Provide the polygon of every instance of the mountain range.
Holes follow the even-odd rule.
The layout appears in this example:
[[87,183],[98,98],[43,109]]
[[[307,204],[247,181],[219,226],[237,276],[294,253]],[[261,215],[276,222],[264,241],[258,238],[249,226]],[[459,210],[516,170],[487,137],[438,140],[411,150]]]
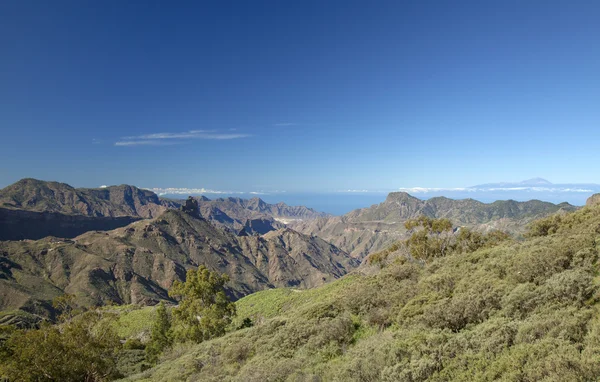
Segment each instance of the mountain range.
[[289,206],[282,202],[275,204],[269,204],[257,197],[250,199],[244,199],[235,197],[221,198],[212,200],[202,196],[194,198],[198,201],[202,216],[215,224],[232,229],[236,231],[243,229],[249,234],[257,233],[262,234],[275,229],[283,228],[287,223],[302,220],[308,220],[330,216],[330,215],[302,206]]
[[17,182],[0,190],[0,207],[14,209],[42,212],[54,212],[72,215],[79,215],[95,217],[112,217],[129,216],[147,218],[156,217],[168,209],[179,206],[170,201],[162,199],[152,192],[128,185],[112,186],[100,188],[74,188],[68,184],[56,182],[50,182],[27,178]]
[[528,202],[502,201],[486,204],[471,199],[455,200],[442,197],[422,200],[403,192],[390,193],[383,203],[355,210],[343,216],[332,216],[301,206],[292,207],[283,203],[269,204],[259,199],[221,198],[213,200],[204,197],[190,198],[186,201],[162,199],[152,192],[127,185],[91,189],[75,188],[63,183],[24,179],[0,191],[0,263],[0,309],[22,309],[36,314],[51,315],[50,300],[64,293],[75,294],[82,305],[123,304],[153,304],[162,299],[168,299],[167,291],[174,281],[184,279],[186,270],[201,265],[229,275],[228,294],[235,299],[260,290],[276,287],[311,288],[341,277],[359,266],[361,260],[371,252],[379,250],[407,235],[403,225],[406,220],[422,215],[451,219],[456,226],[466,225],[481,230],[500,229],[518,234],[533,220],[553,213],[577,209],[567,203],[555,204],[533,200]]
[[138,221],[126,226],[107,232],[91,231],[70,240],[48,237],[40,240],[0,241],[0,310],[21,309],[34,313],[48,315],[51,310],[49,303],[54,297],[67,293],[75,294],[82,305],[89,306],[111,303],[124,304],[153,304],[162,299],[168,299],[167,290],[175,280],[185,280],[186,269],[194,268],[202,264],[213,270],[228,274],[230,278],[227,288],[229,295],[235,299],[262,289],[277,287],[289,287],[310,288],[341,277],[360,263],[334,246],[319,238],[303,234],[284,228],[262,236],[239,236],[214,226],[206,220],[178,210],[168,210],[157,218]]
[[[154,192],[129,185],[112,186],[97,188],[75,188],[65,183],[44,181],[28,178],[17,182],[0,190],[0,240],[38,239],[48,236],[72,238],[90,230],[109,230],[124,226],[136,220],[156,217],[169,209],[178,209],[184,201],[160,198]],[[285,222],[304,219],[329,216],[328,215],[303,206],[289,206],[284,203],[270,204],[266,203],[259,198],[246,199],[236,198],[224,198],[212,200],[205,197],[197,197],[202,216],[218,226],[238,232],[244,229],[247,234],[261,234],[285,227]]]
[[456,200],[443,197],[436,197],[425,200],[418,199],[405,192],[394,192],[389,194],[384,202],[370,207],[356,210],[342,216],[321,218],[313,220],[291,223],[290,227],[304,233],[321,237],[358,258],[363,258],[371,252],[378,251],[407,236],[404,221],[423,215],[434,218],[448,218],[456,225],[467,226],[484,231],[496,229],[516,234],[522,232],[527,224],[536,219],[561,211],[572,211],[578,208],[567,203],[556,204],[534,200],[523,202],[517,202],[512,200],[502,201],[487,204],[471,199]]

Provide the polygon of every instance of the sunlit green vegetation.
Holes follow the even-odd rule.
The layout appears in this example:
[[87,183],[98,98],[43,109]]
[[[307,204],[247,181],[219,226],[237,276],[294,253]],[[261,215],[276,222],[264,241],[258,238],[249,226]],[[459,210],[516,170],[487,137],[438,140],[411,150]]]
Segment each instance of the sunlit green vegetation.
[[[580,211],[532,224],[527,240],[515,241],[495,232],[491,236],[465,231],[464,237],[452,237],[453,249],[442,256],[428,256],[426,261],[409,256],[397,256],[398,248],[390,252],[384,267],[370,275],[354,274],[321,288],[307,291],[278,290],[264,291],[238,301],[238,321],[250,316],[254,326],[231,332],[222,337],[164,355],[157,367],[134,376],[129,380],[275,381],[535,381],[578,381],[597,380],[600,375],[600,321],[598,312],[597,243],[600,238],[600,208],[585,208]],[[539,225],[551,225],[560,220],[552,229],[538,229]],[[464,245],[454,246],[455,240],[464,241]]]
[[[426,234],[422,240],[397,243],[366,268],[319,288],[309,290],[273,289],[247,296],[236,303],[236,316],[226,309],[218,331],[211,331],[209,337],[178,338],[173,333],[178,325],[174,308],[107,307],[102,310],[107,324],[125,342],[116,349],[106,345],[107,371],[115,370],[130,381],[430,381],[587,381],[600,379],[600,332],[598,260],[597,246],[600,241],[600,207],[596,206],[534,222],[525,238],[517,241],[497,232],[485,234],[464,229],[453,233],[446,223],[419,219],[412,228],[414,235]],[[22,331],[3,346],[4,372],[11,364],[10,345],[36,331]],[[426,250],[410,251],[413,244],[429,246]],[[109,373],[95,380],[113,379],[117,374]],[[212,285],[221,285],[214,277]]]
[[451,222],[447,219],[434,219],[424,216],[418,218],[407,220],[404,227],[413,234],[407,239],[397,242],[382,251],[369,255],[367,263],[383,266],[400,256],[407,256],[415,260],[425,261],[455,253],[472,252],[483,247],[492,247],[502,242],[510,239],[510,235],[504,232],[496,230],[486,233],[479,232],[466,227],[458,227],[455,233]]

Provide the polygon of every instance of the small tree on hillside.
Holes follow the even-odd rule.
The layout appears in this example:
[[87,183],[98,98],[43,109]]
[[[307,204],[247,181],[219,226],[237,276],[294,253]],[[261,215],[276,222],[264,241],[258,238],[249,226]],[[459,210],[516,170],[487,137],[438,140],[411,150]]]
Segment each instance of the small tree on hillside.
[[158,360],[158,356],[162,353],[164,349],[168,347],[172,344],[171,321],[166,308],[163,302],[160,302],[156,311],[156,317],[153,323],[151,334],[151,339],[146,348],[146,357],[149,362],[154,363]]
[[174,329],[176,337],[181,340],[190,340],[198,343],[224,334],[227,327],[236,313],[235,305],[226,297],[224,286],[228,279],[227,275],[210,271],[205,266],[201,266],[196,270],[188,270],[185,282],[176,281],[169,292],[170,296],[180,299],[179,307],[173,309]]
[[53,299],[52,305],[55,310],[57,314],[57,318],[59,322],[68,322],[72,320],[76,316],[84,312],[84,309],[79,306],[76,302],[76,296],[72,294],[64,294]]

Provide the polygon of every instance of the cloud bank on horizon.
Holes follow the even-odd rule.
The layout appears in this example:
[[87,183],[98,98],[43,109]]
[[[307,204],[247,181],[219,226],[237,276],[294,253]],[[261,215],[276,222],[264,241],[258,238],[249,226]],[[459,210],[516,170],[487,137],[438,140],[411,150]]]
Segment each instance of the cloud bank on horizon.
[[181,188],[169,187],[165,188],[157,187],[146,187],[142,189],[150,190],[160,196],[173,195],[219,195],[265,195],[285,193],[285,191],[276,190],[274,191],[232,191],[216,190],[204,188]]
[[586,193],[595,192],[600,190],[600,185],[594,184],[554,184],[542,178],[535,178],[519,182],[505,182],[485,184],[467,187],[451,188],[430,188],[422,187],[398,188],[401,191],[418,194],[444,192],[465,192],[469,193],[486,192],[505,192],[518,191],[541,192],[568,193],[572,192],[581,193]]
[[[567,202],[574,205],[584,205],[588,197],[595,193],[600,193],[600,184],[555,184],[540,178],[536,178],[521,182],[505,182],[484,184],[467,187],[444,188],[422,187],[406,187],[390,190],[349,189],[318,193],[307,193],[276,190],[232,191],[207,188],[149,187],[145,189],[155,192],[159,196],[171,196],[175,197],[191,195],[203,195],[223,197],[231,196],[246,197],[276,195],[285,201],[291,200],[301,195],[312,195],[311,197],[331,202],[331,194],[343,195],[355,199],[356,205],[352,208],[361,208],[374,203],[380,198],[382,203],[388,193],[396,191],[406,192],[420,199],[426,199],[443,196],[453,199],[473,199],[488,203],[498,200],[510,200],[525,201],[535,199],[556,203]],[[367,200],[366,204],[360,204],[362,199]]]
[[399,188],[398,190],[412,194],[417,197],[426,199],[432,197],[443,196],[456,199],[466,198],[470,198],[486,202],[491,202],[497,200],[501,200],[512,199],[522,201],[536,199],[547,201],[555,203],[566,202],[576,205],[583,205],[589,196],[600,191],[600,185],[596,184],[554,184],[542,178],[535,178],[519,182],[506,182],[483,184],[469,187],[447,188],[438,188],[416,187]]

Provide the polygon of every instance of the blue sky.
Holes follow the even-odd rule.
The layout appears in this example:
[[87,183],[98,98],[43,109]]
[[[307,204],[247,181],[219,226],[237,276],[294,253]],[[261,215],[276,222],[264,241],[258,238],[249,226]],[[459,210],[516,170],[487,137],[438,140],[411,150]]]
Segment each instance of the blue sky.
[[341,190],[392,190],[404,187],[462,187],[498,181],[515,181],[540,176],[556,183],[600,183],[597,165],[600,160],[600,1],[363,1],[243,1],[177,2],[157,1],[10,1],[0,2],[0,187],[24,177],[58,180],[80,187],[127,183],[145,187],[182,187],[249,192],[333,192]]

